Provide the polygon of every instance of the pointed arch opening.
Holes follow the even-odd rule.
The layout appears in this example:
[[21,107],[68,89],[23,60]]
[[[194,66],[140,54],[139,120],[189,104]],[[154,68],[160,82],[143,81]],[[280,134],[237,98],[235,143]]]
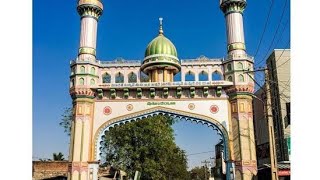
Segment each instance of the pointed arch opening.
[[191,72],[193,71],[188,71],[185,76],[185,81],[195,81],[195,73]]
[[96,71],[94,67],[91,67],[90,74],[91,74],[95,75],[96,73]]
[[208,73],[207,72],[203,70],[203,72],[202,70],[199,74],[199,81],[208,81]]
[[85,73],[85,68],[86,67],[82,66],[80,68],[80,73]]
[[128,82],[131,83],[136,83],[137,81],[137,75],[133,72],[132,72],[128,74]]
[[124,83],[124,75],[120,72],[119,71],[116,75],[115,79],[115,83]]
[[105,83],[111,83],[111,75],[107,73],[105,73],[102,78],[104,84]]
[[222,75],[220,72],[216,71],[215,70],[212,74],[212,80],[214,81],[218,81],[223,80]]
[[243,67],[243,63],[239,62],[237,64],[237,69],[239,70],[243,70],[244,66]]
[[95,85],[95,80],[93,79],[90,80],[90,85]]
[[84,85],[84,78],[80,78],[79,81],[79,85]]
[[244,82],[244,77],[241,73],[238,77],[239,81],[240,82]]

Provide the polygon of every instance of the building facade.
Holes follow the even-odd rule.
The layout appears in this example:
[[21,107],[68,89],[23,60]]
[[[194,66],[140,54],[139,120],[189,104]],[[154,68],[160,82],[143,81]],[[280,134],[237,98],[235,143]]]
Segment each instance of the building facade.
[[[290,100],[290,49],[275,49],[268,58],[266,64],[267,64],[268,74],[265,83],[268,83],[271,96],[271,105],[272,113],[271,115],[273,120],[275,143],[276,155],[278,163],[278,175],[283,179],[290,176]],[[266,116],[266,108],[267,100],[265,84],[262,88],[255,92],[255,97],[253,101],[254,111],[255,138],[256,140],[257,154],[258,176],[262,178],[270,177],[270,154],[268,122]]]
[[[226,179],[230,180],[232,172],[237,180],[250,180],[257,172],[252,107],[252,95],[254,88],[254,82],[243,70],[253,70],[253,58],[246,53],[243,23],[243,12],[247,4],[245,0],[220,0],[220,8],[224,14],[226,22],[227,40],[227,47],[228,53],[225,58],[208,58],[204,56],[192,59],[180,59],[174,45],[165,35],[161,17],[157,36],[148,44],[144,53],[144,58],[140,60],[126,60],[120,59],[113,61],[102,61],[97,58],[96,50],[97,30],[98,20],[103,11],[103,3],[99,0],[78,0],[77,9],[81,18],[80,45],[77,58],[70,62],[71,73],[70,78],[70,93],[73,103],[73,113],[74,117],[71,128],[71,140],[70,144],[68,180],[98,180],[99,164],[104,163],[105,150],[102,145],[107,131],[113,127],[140,120],[150,116],[159,115],[167,115],[171,117],[204,124],[216,131],[223,141],[223,156],[226,166]],[[181,72],[181,81],[174,81],[174,76]],[[190,75],[194,78],[186,78]]]

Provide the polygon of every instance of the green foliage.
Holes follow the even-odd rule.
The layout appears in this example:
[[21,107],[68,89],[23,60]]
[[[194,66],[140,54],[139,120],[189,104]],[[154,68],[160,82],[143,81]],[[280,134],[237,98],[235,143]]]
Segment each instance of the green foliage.
[[69,137],[71,133],[71,127],[73,116],[72,108],[65,108],[64,113],[60,116],[62,116],[61,119],[60,123],[58,124],[64,128],[64,132],[68,134]]
[[106,158],[107,165],[123,170],[128,173],[129,177],[133,177],[136,170],[142,172],[141,179],[153,180],[178,179],[185,180],[183,179],[188,179],[187,164],[187,159],[184,151],[177,146],[174,141],[174,136],[172,127],[173,119],[165,116],[158,115],[158,116],[151,117],[138,121],[115,127],[106,133],[106,139],[105,144],[107,157]]
[[59,154],[53,153],[53,160],[56,161],[63,161],[64,159],[63,155],[64,156],[61,152],[57,153]]
[[193,180],[208,180],[210,175],[209,170],[209,168],[207,167],[201,166],[203,167],[196,167],[192,169],[189,173],[190,175],[190,179]]

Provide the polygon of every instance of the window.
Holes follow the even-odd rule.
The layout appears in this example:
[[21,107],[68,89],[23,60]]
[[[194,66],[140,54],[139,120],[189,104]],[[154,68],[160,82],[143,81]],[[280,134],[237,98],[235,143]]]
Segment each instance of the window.
[[85,73],[85,68],[86,67],[82,66],[80,68],[80,73]]
[[117,73],[115,81],[117,83],[124,83],[124,78],[123,73],[122,75],[119,71],[119,73]]
[[285,104],[287,105],[286,106],[287,120],[287,124],[290,125],[291,123],[290,115],[291,115],[290,111],[291,113],[290,108],[290,102],[289,102]]
[[133,83],[137,82],[137,75],[135,73],[131,72],[128,76],[128,81],[129,83]]
[[231,64],[228,64],[227,67],[227,71],[231,71],[232,69],[232,68]]
[[199,75],[199,81],[208,81],[208,73],[204,71],[202,71]]
[[172,81],[176,82],[180,82],[181,80],[181,72],[177,73],[174,77],[174,80]]
[[215,81],[222,80],[222,75],[217,71],[215,71],[212,75],[212,80]]
[[71,75],[75,74],[75,67],[73,67],[71,71]]
[[239,70],[243,70],[243,64],[240,62],[238,62],[237,65],[237,69]]
[[90,85],[95,85],[95,80],[93,79],[90,80]]
[[74,87],[75,84],[73,83],[75,82],[73,78],[71,81],[71,87]]
[[79,84],[82,85],[84,85],[84,78],[80,78],[79,80]]
[[193,72],[189,71],[185,76],[185,81],[195,81],[195,76]]
[[239,75],[239,82],[244,82],[244,77],[241,73],[241,75]]
[[103,83],[111,83],[111,76],[107,73],[105,73],[102,78],[103,79]]
[[95,74],[95,69],[96,68],[92,67],[90,72],[91,74]]
[[228,79],[228,81],[232,82],[233,81],[232,76],[230,76],[226,79]]

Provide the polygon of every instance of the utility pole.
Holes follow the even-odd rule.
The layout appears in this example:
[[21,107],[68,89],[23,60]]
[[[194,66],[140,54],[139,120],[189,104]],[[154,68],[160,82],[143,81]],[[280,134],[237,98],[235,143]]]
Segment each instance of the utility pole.
[[204,167],[204,176],[205,180],[207,180],[206,175],[207,165],[211,162],[206,160],[201,162],[201,163],[205,164]]
[[268,69],[265,69],[265,87],[266,87],[265,91],[267,100],[266,107],[266,113],[268,125],[269,135],[269,142],[270,158],[271,170],[271,174],[272,180],[278,180],[277,160],[277,158],[275,144],[274,129],[273,122],[273,118],[271,108],[272,110],[271,104],[271,100],[270,87],[268,82],[269,74]]
[[[250,78],[261,88],[263,89],[266,95],[266,99],[267,101],[266,103],[255,95],[251,96],[261,101],[264,105],[264,112],[266,116],[267,120],[268,128],[269,144],[270,158],[271,174],[272,180],[279,180],[278,175],[277,163],[277,159],[274,133],[274,129],[272,111],[271,98],[269,82],[269,75],[268,68],[263,68],[265,69],[260,69],[253,71],[248,71],[244,72],[247,73]],[[249,73],[253,72],[257,72],[255,71],[265,71],[265,88],[261,87],[258,83]]]

